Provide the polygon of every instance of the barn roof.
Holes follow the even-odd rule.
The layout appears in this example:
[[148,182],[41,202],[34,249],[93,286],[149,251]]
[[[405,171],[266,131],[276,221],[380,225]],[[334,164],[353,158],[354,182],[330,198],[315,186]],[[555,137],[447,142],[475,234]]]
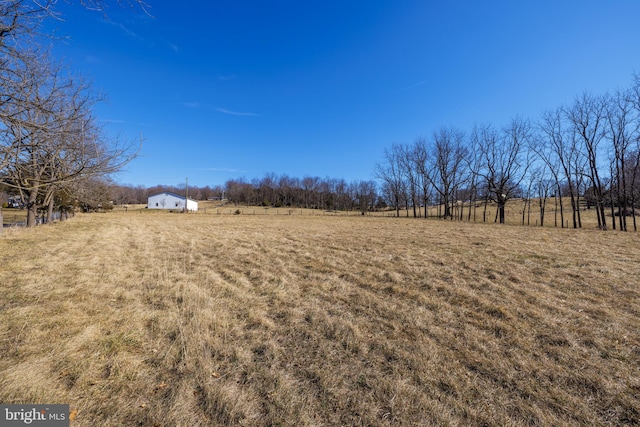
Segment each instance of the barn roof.
[[[185,196],[175,193],[167,191],[165,191],[163,192],[158,193],[148,196],[149,197],[154,197],[160,195],[167,194],[165,195],[170,195],[177,198],[184,200],[185,198]],[[190,198],[187,200],[190,200],[196,202],[198,202],[194,199]]]

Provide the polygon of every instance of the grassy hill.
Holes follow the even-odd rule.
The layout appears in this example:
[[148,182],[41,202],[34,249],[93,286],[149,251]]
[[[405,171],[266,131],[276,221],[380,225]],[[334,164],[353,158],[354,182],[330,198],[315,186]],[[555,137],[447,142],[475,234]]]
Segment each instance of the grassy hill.
[[172,425],[637,425],[640,421],[640,241],[636,233],[549,229],[356,216],[159,214],[115,213],[77,216],[69,221],[35,229],[9,229],[0,238],[0,402],[67,403],[78,412],[72,426]]

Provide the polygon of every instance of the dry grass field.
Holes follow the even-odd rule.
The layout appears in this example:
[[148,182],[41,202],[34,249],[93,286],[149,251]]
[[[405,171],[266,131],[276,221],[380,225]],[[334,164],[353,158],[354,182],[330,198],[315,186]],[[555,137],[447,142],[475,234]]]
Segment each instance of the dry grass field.
[[547,229],[377,217],[142,214],[117,212],[78,216],[69,221],[35,229],[9,229],[0,238],[0,403],[69,403],[76,412],[73,426],[191,426],[458,425],[483,426],[554,425],[639,425],[640,416],[640,237],[634,233]]
[[[233,215],[237,212],[243,215],[300,216],[361,216],[361,211],[339,211],[282,207],[277,208],[273,207],[234,205],[233,203],[216,201],[198,201],[199,207],[198,215]],[[509,201],[505,210],[506,217],[504,222],[511,225],[519,225],[538,226],[540,222],[540,214],[539,199],[532,199],[529,206],[523,199],[514,199]],[[462,210],[463,222],[486,223],[497,223],[497,205],[493,202],[488,203],[484,219],[485,211],[483,201],[473,204],[467,203],[454,207],[453,212],[457,220]],[[562,224],[560,210],[555,204],[555,199],[551,198],[546,201],[544,224],[546,228],[561,228]],[[583,228],[597,228],[597,221],[595,209],[586,210],[582,203],[581,216]],[[165,214],[166,212],[158,210],[147,210],[146,204],[139,204],[126,206],[126,212]],[[396,217],[396,212],[392,207],[385,210],[367,212],[366,216]],[[435,219],[442,215],[444,208],[436,205],[427,207],[428,218]],[[566,228],[572,227],[571,214],[568,200],[565,200],[564,215],[564,224]],[[413,217],[413,209],[401,209],[399,213],[402,218]],[[424,208],[419,208],[416,214],[423,219],[425,213]],[[628,220],[629,230],[634,229],[632,220],[629,216]],[[114,211],[125,211],[124,206],[116,206]],[[611,216],[607,216],[607,222],[611,229]]]

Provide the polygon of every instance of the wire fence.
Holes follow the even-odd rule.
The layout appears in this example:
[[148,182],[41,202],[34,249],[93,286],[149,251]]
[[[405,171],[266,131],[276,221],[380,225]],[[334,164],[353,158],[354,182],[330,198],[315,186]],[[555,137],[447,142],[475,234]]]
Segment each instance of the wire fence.
[[[26,218],[27,214],[25,210],[24,213],[13,213],[8,214],[3,212],[3,227],[22,227],[26,226]],[[39,225],[46,224],[47,220],[46,216],[37,215],[36,220],[36,224]],[[53,222],[60,220],[61,216],[60,212],[53,212]]]

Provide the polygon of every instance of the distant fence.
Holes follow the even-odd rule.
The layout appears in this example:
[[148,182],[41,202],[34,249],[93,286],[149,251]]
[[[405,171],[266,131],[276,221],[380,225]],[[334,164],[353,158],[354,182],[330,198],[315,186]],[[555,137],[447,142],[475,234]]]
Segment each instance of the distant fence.
[[[26,216],[27,214],[25,210],[24,213],[18,214],[9,214],[3,213],[3,227],[22,227],[26,226]],[[46,216],[44,217],[40,215],[36,217],[36,224],[40,225],[46,223]],[[53,221],[59,221],[61,216],[59,212],[53,212]]]
[[[287,216],[363,216],[362,212],[358,211],[342,211],[328,210],[292,208],[283,208],[237,207],[222,207],[220,208],[209,208],[199,209],[198,214],[231,215],[254,215]],[[371,214],[368,211],[367,215]]]

